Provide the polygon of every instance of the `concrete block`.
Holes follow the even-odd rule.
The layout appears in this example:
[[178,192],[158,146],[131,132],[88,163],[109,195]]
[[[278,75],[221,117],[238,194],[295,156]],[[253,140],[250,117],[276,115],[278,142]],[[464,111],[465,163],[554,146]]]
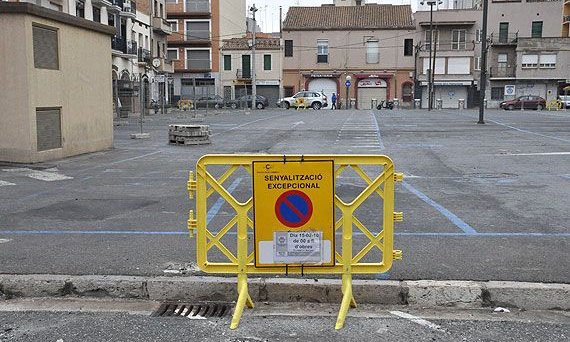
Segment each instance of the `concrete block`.
[[551,309],[570,310],[570,284],[554,284],[536,283],[514,282],[492,281],[483,284],[484,288],[484,293],[485,305],[492,306],[500,306],[512,308],[517,308],[529,310],[547,310]]
[[0,275],[0,294],[7,299],[15,297],[57,297],[66,295],[69,291],[69,287],[70,285],[68,276],[46,275]]
[[132,139],[149,139],[150,137],[150,133],[133,133],[135,134],[131,134],[130,137]]
[[318,279],[318,282],[314,279],[278,278],[269,278],[261,285],[259,297],[261,301],[278,302],[302,302],[325,303],[338,303],[342,300],[341,283],[339,279]]
[[375,304],[394,305],[400,305],[407,304],[405,300],[407,293],[407,288],[403,287],[401,281],[393,281],[385,280],[387,281],[369,280],[353,280],[353,294],[357,303]]
[[[173,300],[196,301],[222,301],[233,302],[237,300],[237,278],[207,277],[184,277],[178,278],[158,277],[147,280],[147,288],[150,300]],[[252,297],[259,291],[255,283],[249,282],[249,292]]]
[[421,280],[419,281],[408,281],[404,282],[403,286],[407,287],[408,292],[407,301],[409,305],[430,306],[446,306],[469,307],[482,307],[482,285],[478,283],[470,281],[441,281]]

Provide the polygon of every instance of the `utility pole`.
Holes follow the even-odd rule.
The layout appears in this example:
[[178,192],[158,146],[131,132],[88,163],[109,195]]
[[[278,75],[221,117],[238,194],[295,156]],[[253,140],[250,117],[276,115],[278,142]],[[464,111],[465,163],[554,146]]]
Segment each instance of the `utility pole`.
[[[434,42],[433,25],[433,5],[444,3],[440,0],[439,1],[433,0],[427,1],[421,1],[420,3],[421,5],[428,4],[430,7],[430,28],[429,32],[430,40],[429,61],[428,65],[429,65],[427,77],[428,81],[428,111],[431,111],[433,106],[433,97],[432,99],[433,91],[433,84],[432,80],[433,80],[434,67],[432,68],[432,54]],[[435,61],[434,59],[433,64],[435,66]]]
[[[431,106],[433,110],[433,103],[435,100],[435,79],[436,59],[437,50],[438,38],[439,34],[436,34],[436,36],[434,40],[433,55],[433,67],[431,75],[431,81],[430,79],[431,85],[431,102],[432,100]],[[437,30],[437,25],[436,27],[436,32]]]
[[486,87],[487,60],[487,36],[488,14],[488,0],[483,0],[483,19],[481,36],[481,53],[480,88],[479,113],[479,117],[478,124],[485,124],[484,119],[484,106]]
[[252,33],[252,55],[251,59],[252,87],[252,110],[256,110],[256,98],[257,94],[256,89],[256,66],[255,62],[256,46],[256,22],[255,15],[258,10],[254,3],[253,6],[249,8],[252,13],[253,24]]

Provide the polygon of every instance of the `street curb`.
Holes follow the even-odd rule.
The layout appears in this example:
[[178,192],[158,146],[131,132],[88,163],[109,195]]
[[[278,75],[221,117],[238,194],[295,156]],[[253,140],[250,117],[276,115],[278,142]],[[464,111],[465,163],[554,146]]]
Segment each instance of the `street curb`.
[[[440,306],[470,308],[497,306],[530,310],[570,310],[570,284],[555,284],[491,281],[487,282],[467,281],[436,281],[430,280],[408,281],[380,280],[353,280],[353,292],[356,302],[364,304],[405,305],[427,307]],[[78,297],[101,298],[141,299],[161,301],[179,300],[186,301],[221,301],[234,302],[237,297],[237,279],[233,278],[201,276],[177,277],[102,276],[94,275],[77,276],[57,275],[0,275],[0,299],[8,299],[20,297]],[[249,294],[255,302],[295,302],[340,303],[342,296],[340,279],[249,278]]]

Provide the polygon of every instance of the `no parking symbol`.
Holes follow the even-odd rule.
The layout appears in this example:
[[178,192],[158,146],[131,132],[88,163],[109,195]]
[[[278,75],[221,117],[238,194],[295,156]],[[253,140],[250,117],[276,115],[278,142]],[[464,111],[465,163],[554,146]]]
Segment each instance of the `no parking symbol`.
[[275,204],[275,212],[276,216],[281,223],[287,227],[296,228],[303,226],[310,220],[313,212],[313,206],[309,197],[303,192],[295,190],[291,190],[286,192],[279,196]]

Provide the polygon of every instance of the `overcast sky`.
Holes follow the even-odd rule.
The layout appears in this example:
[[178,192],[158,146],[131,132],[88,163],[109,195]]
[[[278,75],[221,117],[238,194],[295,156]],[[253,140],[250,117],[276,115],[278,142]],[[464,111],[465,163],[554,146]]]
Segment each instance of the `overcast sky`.
[[[283,6],[283,18],[284,20],[289,6],[319,6],[322,4],[332,4],[334,0],[247,0],[248,9],[254,3],[259,10],[256,15],[256,18],[261,27],[264,32],[275,32],[279,31],[279,6]],[[367,0],[368,3],[382,3],[405,4],[415,4],[416,0]]]

